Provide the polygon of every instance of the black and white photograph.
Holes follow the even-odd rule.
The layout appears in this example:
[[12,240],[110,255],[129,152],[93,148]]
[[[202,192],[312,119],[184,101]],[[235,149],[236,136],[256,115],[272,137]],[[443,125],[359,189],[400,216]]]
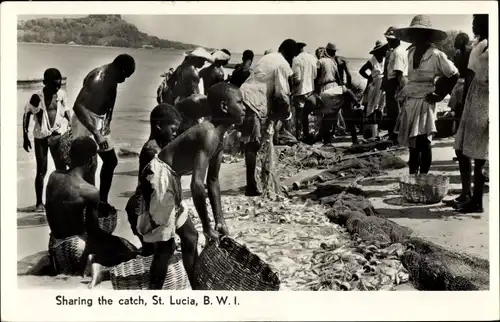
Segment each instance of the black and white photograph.
[[[360,14],[289,14],[177,14],[160,13],[122,14],[118,5],[115,13],[17,14],[17,87],[9,108],[16,118],[16,131],[1,139],[16,142],[10,157],[16,156],[17,174],[9,188],[2,183],[2,205],[17,181],[17,207],[17,240],[9,236],[17,256],[17,285],[20,290],[78,290],[315,291],[491,291],[490,260],[498,270],[498,257],[491,258],[490,230],[490,217],[498,217],[498,194],[498,187],[489,166],[498,152],[490,142],[490,134],[498,139],[498,118],[490,121],[489,50],[498,55],[498,36],[489,48],[492,14],[481,11],[457,14],[423,12]],[[6,120],[2,105],[2,129]],[[7,171],[2,161],[2,178]]]

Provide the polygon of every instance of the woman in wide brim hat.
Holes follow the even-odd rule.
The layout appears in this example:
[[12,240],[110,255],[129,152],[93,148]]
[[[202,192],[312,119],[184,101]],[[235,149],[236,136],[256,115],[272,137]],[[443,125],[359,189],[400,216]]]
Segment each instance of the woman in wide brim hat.
[[433,28],[431,21],[429,17],[424,15],[416,15],[412,20],[409,27],[399,28],[394,30],[394,35],[399,39],[404,42],[413,43],[417,40],[422,38],[430,43],[434,43],[439,42],[447,38],[447,33],[441,30]]
[[[385,96],[382,87],[384,68],[384,59],[389,45],[380,41],[376,41],[374,48],[369,53],[373,55],[360,69],[359,74],[367,80],[367,85],[362,99],[362,103],[365,107],[364,111],[367,123],[364,127],[366,130],[370,130],[371,134],[364,137],[367,138],[373,137],[378,135],[378,124],[381,118],[382,111],[385,105]],[[370,70],[370,75],[367,75],[366,71]]]
[[[409,28],[395,29],[395,35],[404,41],[410,42],[412,46],[408,49],[408,69],[407,76],[408,82],[398,95],[403,102],[395,129],[398,134],[398,143],[410,149],[409,167],[410,174],[428,174],[432,161],[432,150],[431,146],[433,135],[438,131],[435,124],[436,118],[436,103],[442,101],[446,95],[450,93],[458,78],[458,71],[454,64],[449,60],[446,54],[436,48],[434,42],[446,39],[446,32],[432,28],[430,17],[418,15],[413,18]],[[435,84],[434,80],[439,77],[441,82]]]

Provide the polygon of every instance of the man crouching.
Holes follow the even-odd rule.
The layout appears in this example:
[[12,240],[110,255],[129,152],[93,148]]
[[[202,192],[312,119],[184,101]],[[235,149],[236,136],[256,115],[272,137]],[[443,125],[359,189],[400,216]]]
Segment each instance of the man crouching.
[[94,166],[97,159],[97,146],[91,137],[79,137],[72,142],[70,153],[71,167],[68,171],[64,170],[56,170],[50,175],[46,190],[46,214],[51,236],[54,241],[54,248],[66,241],[77,237],[85,246],[80,256],[77,250],[69,254],[56,255],[55,261],[70,264],[74,270],[68,273],[79,275],[84,273],[86,265],[90,265],[92,269],[92,280],[88,287],[91,288],[99,283],[103,277],[103,266],[108,267],[113,266],[136,256],[136,249],[131,243],[124,239],[110,234],[102,230],[99,225],[98,218],[99,209],[102,205],[98,189],[86,181],[84,177],[88,170]]
[[[191,189],[194,204],[203,226],[203,231],[207,238],[217,240],[220,235],[228,235],[228,230],[222,212],[219,181],[219,173],[222,161],[223,135],[232,124],[240,124],[244,117],[241,93],[237,87],[228,83],[219,83],[210,88],[207,97],[208,104],[212,112],[211,122],[204,122],[191,127],[176,138],[159,152],[141,173],[139,183],[143,201],[143,210],[138,218],[137,231],[142,235],[145,242],[153,243],[155,248],[150,273],[150,289],[162,289],[168,267],[168,262],[175,249],[174,233],[179,234],[184,266],[193,289],[197,288],[194,268],[198,255],[197,249],[198,234],[182,200],[181,176],[192,174]],[[207,191],[214,216],[215,229],[210,226],[206,203]],[[207,178],[207,190],[204,184],[205,174]]]

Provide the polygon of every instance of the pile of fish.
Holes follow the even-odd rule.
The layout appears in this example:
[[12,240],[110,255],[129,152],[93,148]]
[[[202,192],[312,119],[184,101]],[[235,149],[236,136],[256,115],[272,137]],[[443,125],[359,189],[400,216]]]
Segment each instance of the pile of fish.
[[[408,281],[408,275],[397,258],[402,250],[402,246],[397,244],[384,248],[383,245],[363,243],[358,237],[354,236],[354,240],[344,227],[329,221],[325,214],[331,208],[309,200],[304,202],[298,199],[290,199],[279,196],[274,200],[241,196],[222,196],[222,206],[231,236],[246,246],[279,273],[282,290],[383,290]],[[198,217],[193,210],[191,215],[199,232],[202,231]],[[200,251],[205,243],[204,236],[200,234]],[[193,209],[192,199],[186,200],[188,208]],[[209,213],[211,208],[207,203]]]
[[347,291],[356,290],[360,291],[371,290],[391,290],[397,285],[408,282],[409,278],[409,274],[403,266],[399,259],[406,247],[401,244],[393,244],[384,248],[379,245],[366,243],[362,242],[358,237],[354,240],[343,244],[344,245],[321,243],[321,249],[315,252],[312,258],[311,266],[307,268],[317,275],[315,282],[308,284],[311,290],[319,291],[326,290]]

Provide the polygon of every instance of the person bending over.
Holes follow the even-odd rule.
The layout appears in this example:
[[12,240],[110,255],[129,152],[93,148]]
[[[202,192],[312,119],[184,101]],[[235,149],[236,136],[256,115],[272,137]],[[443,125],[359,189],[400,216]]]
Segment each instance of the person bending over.
[[[224,134],[231,125],[241,123],[244,118],[244,108],[242,104],[242,96],[239,89],[233,85],[225,82],[214,85],[209,91],[207,99],[212,112],[212,120],[195,125],[176,138],[161,150],[144,169],[140,176],[140,190],[143,200],[143,210],[138,219],[137,230],[142,236],[144,241],[154,244],[155,251],[150,272],[150,289],[162,289],[168,267],[168,263],[175,249],[174,233],[178,234],[181,240],[181,247],[184,266],[193,289],[197,288],[194,272],[194,268],[198,255],[197,248],[198,234],[188,214],[186,207],[182,201],[181,176],[191,175],[191,191],[195,207],[202,223],[204,233],[208,239],[216,240],[222,235],[228,235],[228,230],[223,216],[220,196],[219,173],[222,161],[223,141]],[[210,226],[206,203],[207,193],[214,215],[215,229]],[[203,182],[206,175],[207,189]]]
[[[84,79],[83,86],[76,100],[73,108],[74,114],[72,118],[72,130],[74,138],[85,136],[93,138],[99,147],[98,153],[103,163],[100,175],[100,199],[108,206],[108,197],[112,182],[114,171],[117,165],[118,161],[114,148],[110,140],[110,125],[115,104],[118,84],[122,83],[135,72],[135,61],[130,55],[122,54],[115,58],[112,63],[97,68],[91,71]],[[97,167],[97,162],[85,176],[86,181],[93,185],[95,184],[95,174]]]

